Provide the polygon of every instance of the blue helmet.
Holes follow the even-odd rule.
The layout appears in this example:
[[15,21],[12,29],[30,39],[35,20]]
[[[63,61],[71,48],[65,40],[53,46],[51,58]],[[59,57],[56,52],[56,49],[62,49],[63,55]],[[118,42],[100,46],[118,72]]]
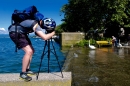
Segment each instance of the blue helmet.
[[45,18],[41,21],[43,21],[43,29],[45,29],[49,31],[50,30],[54,30],[56,26],[56,22],[51,18]]

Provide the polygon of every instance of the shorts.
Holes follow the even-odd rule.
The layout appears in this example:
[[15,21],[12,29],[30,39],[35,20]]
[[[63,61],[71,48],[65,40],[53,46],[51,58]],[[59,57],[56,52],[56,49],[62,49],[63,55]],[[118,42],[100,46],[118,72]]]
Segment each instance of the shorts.
[[[17,35],[15,34],[15,32],[10,32],[9,35],[11,39],[15,43],[15,46],[17,44],[17,47],[19,49],[23,48],[23,47],[26,47],[27,45],[32,45],[30,39],[29,39],[27,34],[23,34],[23,33],[17,33]],[[16,37],[17,36],[17,37]]]

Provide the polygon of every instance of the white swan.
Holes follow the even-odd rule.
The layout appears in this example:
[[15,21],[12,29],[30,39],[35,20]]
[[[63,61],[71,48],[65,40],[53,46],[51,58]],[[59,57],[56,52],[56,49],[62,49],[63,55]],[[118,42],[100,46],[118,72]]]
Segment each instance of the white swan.
[[128,46],[128,42],[124,44],[124,46]]
[[122,46],[121,42],[120,44],[120,40],[119,38],[119,42],[117,46],[117,47],[121,48]]
[[89,48],[92,49],[96,49],[96,47],[92,45],[90,45],[90,39],[89,41]]

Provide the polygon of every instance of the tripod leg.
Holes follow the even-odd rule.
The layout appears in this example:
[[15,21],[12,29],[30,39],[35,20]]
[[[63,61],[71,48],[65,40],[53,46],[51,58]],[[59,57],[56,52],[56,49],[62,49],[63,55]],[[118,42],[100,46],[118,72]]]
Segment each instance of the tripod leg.
[[49,66],[50,54],[50,40],[48,40],[48,74],[49,72]]
[[38,78],[40,70],[42,64],[42,60],[45,54],[46,54],[45,51],[47,43],[47,41],[45,41],[45,45],[43,51],[43,53],[41,57],[41,60],[38,73],[37,72],[37,77],[36,77],[38,81]]
[[63,75],[60,64],[58,60],[58,57],[56,53],[55,48],[52,41],[52,37],[51,40],[52,46],[54,50],[54,53],[52,52],[55,56],[59,66],[61,73],[63,79]]

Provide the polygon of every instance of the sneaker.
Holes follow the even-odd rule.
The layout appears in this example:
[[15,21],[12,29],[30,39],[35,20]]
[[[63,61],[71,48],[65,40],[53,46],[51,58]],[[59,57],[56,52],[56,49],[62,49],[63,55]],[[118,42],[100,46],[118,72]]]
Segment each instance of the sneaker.
[[26,70],[27,75],[34,75],[36,74],[29,69]]
[[31,77],[26,74],[28,73],[22,73],[24,72],[20,73],[20,79],[23,79],[25,81],[31,81],[33,79]]

